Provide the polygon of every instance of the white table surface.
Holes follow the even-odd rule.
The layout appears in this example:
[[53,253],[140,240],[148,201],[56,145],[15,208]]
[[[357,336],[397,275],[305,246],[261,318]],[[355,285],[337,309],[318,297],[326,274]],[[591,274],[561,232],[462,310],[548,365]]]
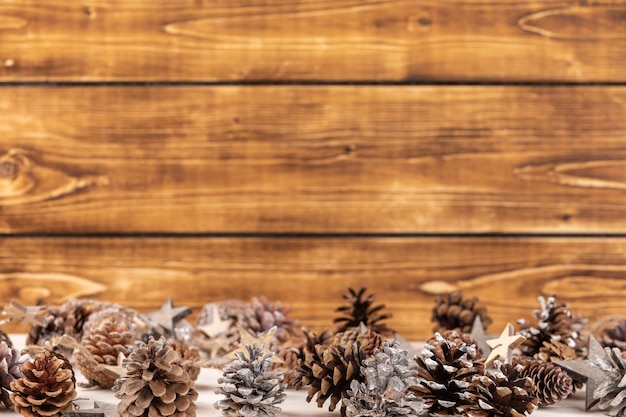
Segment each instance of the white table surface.
[[[197,402],[197,417],[221,416],[221,412],[213,407],[214,403],[224,397],[213,392],[218,385],[216,380],[222,375],[221,371],[212,369],[203,369],[195,385],[199,395]],[[301,390],[288,390],[286,400],[279,406],[283,409],[281,415],[287,417],[339,416],[338,409],[332,414],[326,408],[318,408],[314,402],[306,403],[306,389]],[[558,416],[604,416],[603,411],[593,410],[588,413],[584,411],[584,390],[580,390],[574,397],[551,406],[537,409],[532,415],[537,417]],[[110,403],[118,403],[113,391],[101,389],[86,389],[77,387],[78,394],[75,403],[84,409],[93,408],[93,401],[100,401]],[[24,340],[24,335],[10,335],[17,348],[23,346]],[[8,417],[19,416],[19,414],[6,410],[0,410],[0,417]],[[84,382],[83,376],[77,375],[77,380]]]

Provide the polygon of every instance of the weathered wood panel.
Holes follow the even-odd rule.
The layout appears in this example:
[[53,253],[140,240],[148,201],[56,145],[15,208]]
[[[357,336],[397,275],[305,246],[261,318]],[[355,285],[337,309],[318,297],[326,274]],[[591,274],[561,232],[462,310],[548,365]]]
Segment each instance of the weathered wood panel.
[[626,38],[624,31],[626,4],[623,0],[599,1],[547,0],[522,1],[506,0],[390,0],[374,1],[352,0],[292,0],[279,2],[263,0],[196,1],[144,0],[129,1],[89,0],[5,0],[0,5],[0,78],[4,81],[182,81],[334,80],[409,81],[417,80],[496,81],[626,81]]
[[203,87],[3,88],[0,97],[0,227],[1,233],[266,232],[359,232],[432,232],[473,233],[495,232],[622,233],[626,231],[626,107],[626,88],[620,87],[327,87],[230,87]]
[[230,298],[248,300],[254,296],[265,295],[271,300],[280,300],[294,308],[292,315],[311,328],[331,326],[335,308],[342,303],[341,297],[347,286],[367,286],[395,316],[389,323],[408,338],[424,339],[430,332],[430,312],[435,294],[452,289],[462,289],[466,295],[479,297],[487,306],[494,320],[493,329],[496,333],[509,321],[531,316],[532,309],[538,308],[537,296],[556,294],[574,310],[594,318],[610,314],[626,315],[626,239],[426,238],[262,238],[191,238],[187,239],[93,238],[2,238],[0,242],[0,301],[14,297],[28,304],[42,298],[45,302],[61,302],[71,297],[84,297],[117,302],[142,310],[155,309],[170,295],[178,305],[188,305],[197,310],[205,303]]

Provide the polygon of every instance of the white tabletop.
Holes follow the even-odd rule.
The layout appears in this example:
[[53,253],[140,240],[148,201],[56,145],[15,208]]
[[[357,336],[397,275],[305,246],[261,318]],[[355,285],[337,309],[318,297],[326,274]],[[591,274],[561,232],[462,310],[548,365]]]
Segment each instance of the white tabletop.
[[[199,395],[197,402],[197,417],[221,416],[221,412],[213,407],[214,403],[224,397],[213,392],[218,385],[216,380],[222,375],[221,371],[212,369],[203,369],[195,385]],[[314,402],[306,403],[306,389],[300,390],[288,390],[285,402],[280,405],[282,409],[281,415],[286,417],[293,416],[311,417],[320,416],[339,415],[337,410],[333,413],[328,413],[327,408],[318,408]],[[584,391],[580,391],[573,397],[554,405],[536,410],[532,415],[537,417],[558,416],[590,416],[584,410]],[[99,401],[110,403],[118,403],[112,390],[77,388],[78,394],[75,403],[84,409],[93,408],[93,401]],[[10,335],[16,346],[23,346],[24,337],[20,335]],[[9,417],[20,415],[6,410],[0,410],[0,417]],[[591,415],[602,416],[602,411],[592,411]],[[77,380],[84,382],[81,375],[77,375]]]

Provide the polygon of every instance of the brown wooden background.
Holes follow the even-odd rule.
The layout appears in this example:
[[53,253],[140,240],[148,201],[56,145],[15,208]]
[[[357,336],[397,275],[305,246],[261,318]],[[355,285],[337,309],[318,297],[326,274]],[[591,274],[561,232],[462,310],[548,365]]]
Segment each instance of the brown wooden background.
[[390,324],[411,340],[430,335],[429,312],[436,294],[457,289],[483,300],[494,318],[493,332],[538,307],[536,296],[556,294],[574,310],[592,318],[626,311],[626,1],[344,0],[180,0],[6,0],[0,6],[0,300],[57,303],[74,296],[120,302],[142,310],[155,309],[171,294],[176,304],[199,308],[207,302],[264,295],[294,307],[293,315],[310,328],[329,327],[347,286],[367,286],[394,315]]

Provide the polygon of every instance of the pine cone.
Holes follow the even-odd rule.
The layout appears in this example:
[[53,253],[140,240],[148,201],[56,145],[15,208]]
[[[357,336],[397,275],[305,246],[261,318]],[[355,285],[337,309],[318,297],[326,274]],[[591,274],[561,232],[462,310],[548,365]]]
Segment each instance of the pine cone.
[[59,417],[64,412],[72,409],[72,401],[76,395],[75,386],[76,382],[73,370],[69,362],[62,355],[45,350],[35,355],[33,362],[25,362],[21,368],[24,376],[11,382],[10,386],[12,391],[10,398],[14,405],[16,412],[28,417]]
[[607,317],[595,324],[593,332],[592,332],[594,336],[603,347],[611,347],[609,348],[617,347],[623,351],[626,350],[626,317]]
[[218,379],[218,384],[224,384],[216,389],[215,393],[224,395],[226,398],[215,403],[215,408],[220,409],[225,416],[272,417],[278,415],[281,410],[277,405],[284,401],[286,396],[285,391],[286,386],[279,383],[284,379],[282,373],[268,370],[272,359],[272,353],[263,354],[263,346],[254,343],[253,345],[246,345],[247,356],[242,352],[236,353],[237,359],[225,368],[223,377]]
[[[334,411],[337,405],[348,396],[347,392],[353,379],[363,383],[363,376],[360,371],[365,355],[358,341],[345,346],[334,344],[327,348],[320,345],[315,345],[315,352],[307,353],[304,359],[298,368],[300,374],[302,386],[309,386],[306,400],[309,402],[316,396],[317,407],[323,407],[326,400],[330,399],[329,411]],[[345,417],[345,405],[341,403],[341,415]]]
[[297,320],[287,317],[291,310],[290,308],[283,307],[281,303],[277,301],[273,307],[265,296],[252,298],[251,307],[244,318],[242,326],[254,334],[258,335],[267,331],[276,326],[277,330],[274,336],[275,340],[282,342],[289,339],[290,335],[297,333],[300,326]]
[[91,333],[83,338],[81,344],[87,351],[76,350],[74,354],[76,365],[79,370],[89,381],[101,386],[103,388],[109,388],[113,387],[118,376],[102,370],[102,365],[118,365],[118,358],[120,354],[127,355],[135,339],[132,333],[128,331],[127,325],[123,323],[121,324],[114,321],[102,322],[98,329],[94,329]]
[[475,340],[468,334],[462,333],[457,329],[455,330],[445,330],[438,332],[439,336],[434,336],[426,341],[427,344],[438,344],[438,337],[442,337],[444,339],[454,343],[457,346],[465,345],[472,348],[467,350],[467,358],[472,361],[476,361],[482,357],[483,353]]
[[432,310],[431,321],[435,323],[432,331],[439,332],[446,330],[451,330],[458,329],[463,333],[470,333],[476,317],[479,316],[485,329],[493,322],[487,314],[487,309],[478,303],[477,297],[469,298],[464,298],[461,291],[457,291],[448,294],[445,298],[435,298],[435,305]]
[[531,413],[537,408],[539,400],[530,393],[535,389],[531,380],[520,375],[521,366],[514,366],[502,364],[498,372],[474,376],[468,390],[468,397],[469,403],[460,407],[459,411],[465,415],[487,417],[521,417]]
[[13,346],[13,344],[8,334],[1,329],[0,330],[0,342],[5,342],[9,348]]
[[537,354],[545,342],[555,341],[564,343],[571,348],[581,351],[584,349],[584,343],[579,333],[576,329],[577,325],[572,318],[571,312],[567,309],[565,304],[556,304],[556,296],[548,297],[547,302],[543,296],[538,297],[542,309],[532,312],[537,321],[536,327],[524,319],[517,320],[520,327],[519,334],[525,337],[526,341],[519,347],[522,353],[527,356],[533,356]]
[[369,328],[362,322],[358,327],[348,329],[348,330],[336,334],[332,343],[345,346],[359,340],[360,345],[366,356],[372,355],[374,351],[380,348],[385,340],[382,335]]
[[121,400],[118,406],[119,417],[158,417],[165,416],[188,417],[195,417],[197,408],[195,404],[198,394],[194,388],[194,383],[187,372],[182,368],[180,356],[169,346],[164,337],[157,340],[150,338],[147,343],[141,342],[136,342],[129,355],[126,362],[127,375],[119,379],[117,383],[120,390],[115,395]]
[[12,404],[9,397],[11,391],[10,384],[16,379],[24,376],[20,369],[20,368],[23,363],[20,359],[20,352],[16,349],[8,345],[5,341],[0,341],[0,400],[6,408],[12,408]]
[[473,362],[471,358],[476,355],[474,346],[469,346],[464,343],[458,344],[454,341],[445,339],[436,332],[434,341],[427,343],[421,353],[423,357],[417,357],[416,361],[418,365],[418,381],[411,389],[417,397],[424,401],[424,406],[430,415],[445,416],[452,416],[458,414],[458,408],[466,404],[466,391],[470,384],[470,380],[476,375],[483,373],[483,363]]
[[97,301],[91,300],[71,300],[60,305],[56,305],[45,307],[41,310],[41,315],[46,323],[45,327],[33,324],[29,330],[26,341],[26,345],[42,345],[56,336],[69,335],[77,340],[81,340],[83,333],[83,327],[90,315],[104,307],[106,305]]
[[363,287],[357,292],[352,288],[348,288],[348,293],[344,294],[343,298],[347,301],[347,305],[341,306],[335,309],[336,312],[343,314],[343,316],[335,318],[334,321],[338,326],[337,332],[343,332],[352,328],[356,328],[362,323],[375,332],[388,337],[393,336],[394,330],[389,328],[384,321],[393,315],[380,313],[386,306],[382,304],[374,305],[374,294],[366,294],[367,288]]
[[415,417],[422,414],[422,404],[408,388],[417,383],[417,372],[407,358],[408,352],[401,349],[398,341],[391,344],[387,341],[382,344],[381,350],[376,350],[374,357],[365,359],[361,371],[366,379],[364,383],[355,380],[351,381],[349,396],[344,400],[346,404],[346,416],[351,417],[369,416],[376,417],[398,417],[402,416]]
[[560,401],[566,398],[573,392],[574,386],[572,378],[560,367],[553,364],[531,359],[527,357],[513,358],[513,366],[521,366],[519,373],[520,377],[528,377],[533,383],[536,388],[528,393],[538,398],[540,405],[549,405]]
[[608,360],[603,365],[606,378],[596,389],[593,394],[594,399],[599,400],[598,407],[602,410],[608,410],[608,415],[613,416],[624,416],[626,413],[626,397],[623,382],[626,375],[626,359],[622,357],[622,353],[618,347],[610,348],[604,348]]
[[553,341],[544,341],[543,346],[539,350],[539,351],[534,357],[539,360],[545,362],[554,362],[562,360],[569,360],[576,359],[578,356],[575,350],[564,343],[552,340]]
[[306,341],[303,336],[293,336],[285,342],[276,345],[271,350],[282,359],[283,363],[275,362],[271,363],[271,369],[274,371],[281,372],[284,376],[283,382],[286,383],[288,388],[297,388],[300,381],[298,370],[297,370],[300,360],[304,358],[303,351]]
[[130,308],[114,304],[102,305],[99,310],[92,313],[87,319],[83,327],[83,338],[94,334],[98,334],[102,332],[104,328],[110,326],[111,323],[115,323],[118,328],[132,335],[133,340],[141,340],[144,336],[150,332],[149,326],[147,322],[138,312]]
[[200,351],[195,347],[193,347],[183,341],[173,340],[169,340],[168,345],[172,347],[181,358],[181,365],[185,371],[189,374],[191,380],[196,381],[199,375],[201,369],[200,360]]
[[[286,373],[285,378],[285,382],[287,382],[289,387],[298,389],[302,388],[305,384],[302,379],[304,374],[300,372],[300,368],[307,368],[305,362],[307,354],[312,355],[316,355],[316,346],[320,345],[320,350],[324,350],[330,346],[334,339],[332,333],[327,329],[320,333],[313,332],[303,328],[303,333],[304,339],[297,356],[296,369],[295,373]],[[281,355],[281,358],[285,359],[284,355]]]

